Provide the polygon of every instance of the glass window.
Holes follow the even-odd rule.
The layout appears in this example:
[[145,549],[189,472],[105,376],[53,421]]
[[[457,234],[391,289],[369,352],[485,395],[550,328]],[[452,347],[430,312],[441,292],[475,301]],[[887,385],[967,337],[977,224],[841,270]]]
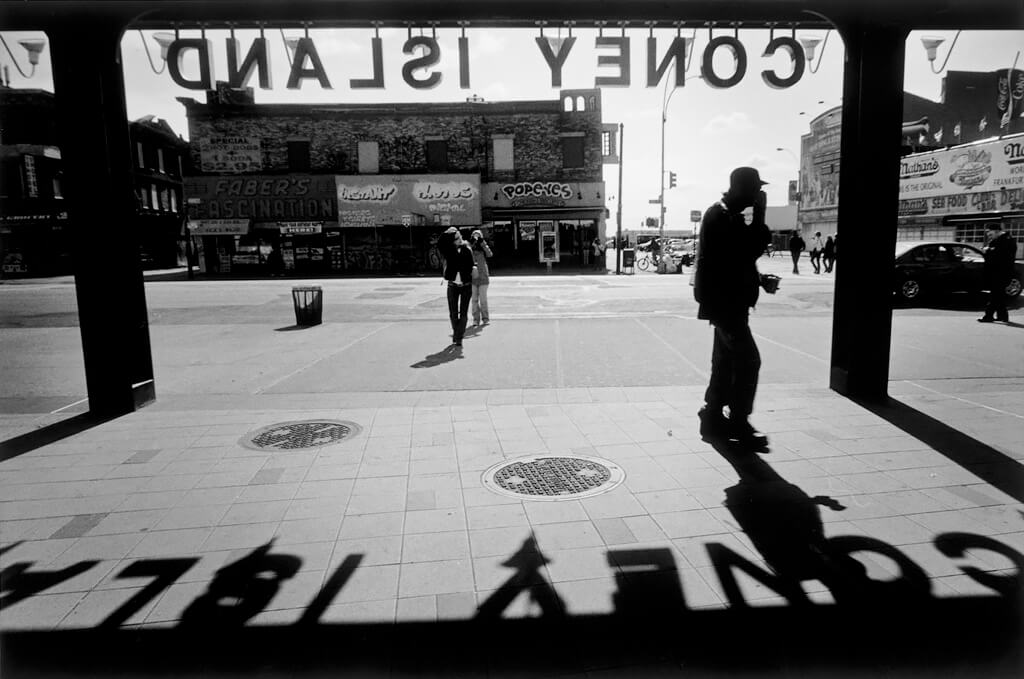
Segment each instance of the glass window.
[[427,140],[426,145],[427,169],[431,171],[445,171],[448,169],[447,148],[447,142],[444,140]]
[[137,160],[138,168],[143,169],[146,167],[145,160],[144,147],[142,142],[137,142],[136,145],[137,156]]
[[493,144],[494,170],[514,170],[514,150],[513,139],[509,138],[494,138]]
[[581,135],[571,137],[562,137],[563,168],[580,168],[584,166],[584,139]]
[[308,171],[310,168],[310,142],[307,140],[290,140],[287,142],[289,170],[298,171]]
[[150,205],[153,210],[159,210],[159,196],[157,187],[154,185],[150,185]]
[[163,149],[157,147],[157,157],[158,169],[161,173],[165,172],[164,158],[164,154]]
[[177,204],[177,194],[175,190],[171,190],[169,194],[170,202],[170,211],[174,213],[178,213]]
[[358,142],[358,171],[362,174],[375,174],[379,173],[379,142],[371,141]]

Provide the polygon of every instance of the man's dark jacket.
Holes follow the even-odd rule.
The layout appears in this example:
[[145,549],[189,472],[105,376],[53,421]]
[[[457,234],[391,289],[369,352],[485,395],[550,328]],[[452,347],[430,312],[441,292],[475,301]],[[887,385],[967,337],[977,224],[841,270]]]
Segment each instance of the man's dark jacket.
[[695,300],[699,303],[698,318],[715,322],[745,321],[751,307],[755,305],[759,295],[760,277],[755,263],[771,241],[770,231],[761,219],[747,225],[741,212],[733,212],[722,202],[718,202],[705,212],[701,225],[694,285]]
[[1008,232],[1003,231],[984,248],[984,276],[986,284],[990,289],[1006,287],[1014,273],[1014,264],[1016,253],[1016,241]]
[[439,237],[438,248],[445,262],[443,276],[448,281],[453,283],[456,279],[456,273],[461,274],[461,282],[467,285],[472,283],[472,270],[475,264],[471,248],[465,243],[460,247],[456,248],[454,241],[454,235],[446,232]]

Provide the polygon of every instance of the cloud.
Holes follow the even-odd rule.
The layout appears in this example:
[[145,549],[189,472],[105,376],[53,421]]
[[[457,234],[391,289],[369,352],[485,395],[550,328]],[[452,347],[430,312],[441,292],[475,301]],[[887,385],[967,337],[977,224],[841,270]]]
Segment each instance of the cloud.
[[707,134],[716,134],[745,132],[755,128],[748,114],[740,111],[736,111],[731,113],[717,116],[711,119],[704,127],[701,131]]

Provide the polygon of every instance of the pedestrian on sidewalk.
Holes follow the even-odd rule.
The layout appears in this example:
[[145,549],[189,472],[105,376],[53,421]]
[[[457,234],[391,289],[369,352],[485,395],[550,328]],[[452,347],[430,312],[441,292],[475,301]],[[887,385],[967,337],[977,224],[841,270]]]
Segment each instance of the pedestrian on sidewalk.
[[1008,233],[1003,231],[1000,222],[994,221],[988,225],[988,242],[983,251],[984,257],[984,279],[989,292],[988,300],[983,317],[979,318],[977,322],[990,323],[995,321],[1008,322],[1006,288],[1013,276],[1016,253],[1016,240]]
[[473,254],[460,233],[455,227],[449,227],[439,240],[438,246],[444,260],[443,277],[447,284],[447,297],[452,333],[453,345],[461,347],[467,324],[467,318],[472,292],[471,287],[475,266]]
[[822,240],[820,231],[817,231],[811,239],[809,247],[810,251],[810,260],[815,274],[821,274],[821,259],[824,248],[824,243]]
[[605,255],[606,249],[604,244],[600,238],[594,238],[592,245],[592,250],[594,261],[594,268],[597,270],[605,270],[606,266],[605,259]]
[[[694,291],[695,299],[699,303],[698,318],[708,320],[714,329],[710,379],[705,395],[705,405],[699,412],[701,436],[711,439],[723,437],[737,441],[745,447],[762,448],[767,445],[767,437],[748,422],[753,406],[761,362],[759,352],[749,327],[749,310],[756,304],[762,279],[755,264],[772,238],[765,221],[766,197],[758,171],[749,167],[739,167],[730,174],[730,185],[722,200],[711,206],[704,214],[700,230]],[[753,205],[753,217],[750,225],[743,219],[743,210]],[[730,409],[728,419],[723,413],[725,405]]]
[[823,259],[826,273],[831,273],[832,271],[835,260],[835,241],[832,235],[829,235],[826,239],[823,249]]
[[791,253],[793,264],[793,274],[799,275],[798,265],[801,254],[805,247],[805,243],[798,231],[794,230],[792,235],[789,240],[789,249]]
[[471,305],[474,326],[489,325],[488,291],[489,287],[489,269],[486,259],[493,256],[493,252],[485,241],[482,231],[478,229],[472,232],[470,239],[470,245],[473,255],[475,266],[472,282]]

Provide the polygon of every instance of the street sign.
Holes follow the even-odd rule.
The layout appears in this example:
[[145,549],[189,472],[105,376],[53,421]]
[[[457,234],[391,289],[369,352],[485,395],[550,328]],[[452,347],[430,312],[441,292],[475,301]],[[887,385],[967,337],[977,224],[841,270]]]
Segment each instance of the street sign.
[[702,213],[698,210],[692,210],[690,213],[690,220],[693,222],[700,222],[702,218]]

